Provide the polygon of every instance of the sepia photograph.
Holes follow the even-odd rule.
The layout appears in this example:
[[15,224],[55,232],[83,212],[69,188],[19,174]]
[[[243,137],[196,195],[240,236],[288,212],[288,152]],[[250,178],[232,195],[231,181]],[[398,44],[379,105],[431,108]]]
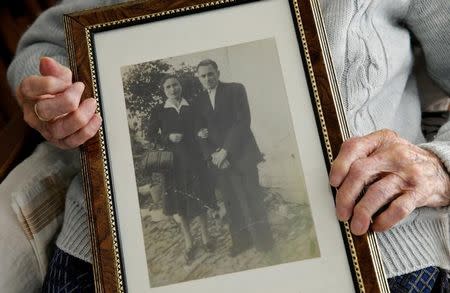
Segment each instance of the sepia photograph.
[[297,144],[302,138],[295,135],[275,38],[270,38],[215,49],[123,66],[121,72],[126,107],[147,263],[151,287],[159,287],[181,282],[321,257]]

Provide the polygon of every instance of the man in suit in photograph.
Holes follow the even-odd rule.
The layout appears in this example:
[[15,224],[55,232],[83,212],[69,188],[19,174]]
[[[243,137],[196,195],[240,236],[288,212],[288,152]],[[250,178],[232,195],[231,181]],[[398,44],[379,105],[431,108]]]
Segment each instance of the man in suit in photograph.
[[257,165],[263,158],[250,127],[251,121],[250,109],[245,88],[241,83],[226,83],[219,80],[220,73],[216,61],[207,59],[200,62],[197,67],[197,76],[204,89],[196,99],[196,109],[198,117],[198,136],[200,147],[204,157],[208,162],[217,187],[222,194],[230,221],[230,229],[232,244],[229,255],[233,257],[254,246],[259,250],[264,251],[270,250],[273,245],[273,236],[268,222],[266,209],[264,205],[264,195],[259,184],[259,177]]

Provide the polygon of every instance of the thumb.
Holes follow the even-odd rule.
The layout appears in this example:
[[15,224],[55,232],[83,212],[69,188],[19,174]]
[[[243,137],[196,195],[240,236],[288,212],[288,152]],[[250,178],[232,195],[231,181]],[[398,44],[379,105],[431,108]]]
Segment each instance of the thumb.
[[58,63],[55,59],[48,57],[42,57],[40,60],[40,64],[39,68],[40,72],[43,76],[51,76],[59,78],[69,83],[72,83],[72,74],[71,70],[67,67]]

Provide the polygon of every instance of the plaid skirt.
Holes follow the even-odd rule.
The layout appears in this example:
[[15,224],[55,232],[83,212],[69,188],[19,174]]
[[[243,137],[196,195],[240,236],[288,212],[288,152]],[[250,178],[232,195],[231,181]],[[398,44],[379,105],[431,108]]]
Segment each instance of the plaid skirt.
[[[92,265],[66,253],[58,248],[56,248],[55,252],[49,264],[48,271],[43,285],[42,292],[49,293],[71,292],[82,293],[94,292],[94,283]],[[449,272],[435,267],[429,267],[424,269],[400,276],[388,279],[388,283],[390,288],[391,293],[450,293],[449,278]]]
[[450,275],[448,271],[435,267],[429,267],[424,269],[416,271],[411,273],[388,279],[389,286],[392,293],[438,293],[449,293],[450,291],[449,281]]
[[50,261],[45,279],[43,284],[42,293],[84,293],[95,292],[93,274],[92,265],[67,253],[56,247],[53,257]]

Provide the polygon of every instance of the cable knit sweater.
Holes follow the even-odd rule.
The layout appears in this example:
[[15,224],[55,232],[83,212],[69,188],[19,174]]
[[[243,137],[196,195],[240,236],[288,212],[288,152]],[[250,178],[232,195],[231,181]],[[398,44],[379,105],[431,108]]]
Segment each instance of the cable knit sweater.
[[[350,129],[353,135],[363,135],[382,128],[394,129],[403,137],[437,154],[450,171],[450,122],[443,126],[433,142],[426,143],[420,128],[421,118],[420,99],[412,69],[414,60],[411,45],[412,34],[420,42],[426,58],[428,73],[445,92],[450,93],[450,2],[446,0],[436,0],[431,2],[424,0],[321,0],[330,46]],[[387,276],[391,277],[411,272],[429,266],[437,266],[450,270],[450,236],[449,219],[450,207],[437,209],[427,208],[416,209],[410,217],[387,232],[378,234]],[[50,56],[64,64],[68,64],[64,44],[64,33],[61,14],[91,7],[123,2],[119,0],[65,0],[58,5],[43,13],[22,38],[15,58],[8,71],[9,83],[14,89],[26,75],[38,74],[39,57]],[[91,260],[86,212],[79,175],[74,180],[68,192],[64,224],[56,244],[63,250],[86,261]]]

